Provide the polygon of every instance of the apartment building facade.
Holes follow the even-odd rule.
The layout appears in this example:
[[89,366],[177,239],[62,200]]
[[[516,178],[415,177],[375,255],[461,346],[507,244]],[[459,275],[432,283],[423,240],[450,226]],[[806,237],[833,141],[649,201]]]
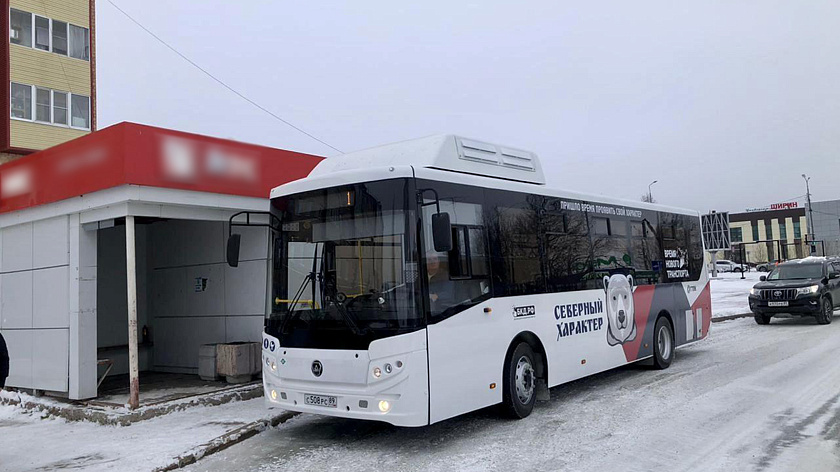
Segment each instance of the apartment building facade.
[[9,27],[9,40],[0,42],[0,61],[4,66],[0,71],[0,79],[6,84],[7,90],[1,102],[7,111],[0,116],[0,163],[11,161],[21,156],[51,147],[87,134],[96,129],[95,34],[95,0],[0,0],[0,17]]

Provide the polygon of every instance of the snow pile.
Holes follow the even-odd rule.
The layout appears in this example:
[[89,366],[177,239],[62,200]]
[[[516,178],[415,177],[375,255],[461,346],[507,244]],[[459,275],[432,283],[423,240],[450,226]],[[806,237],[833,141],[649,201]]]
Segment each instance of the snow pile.
[[[0,470],[38,470],[69,469],[135,471],[147,471],[166,466],[178,457],[190,452],[222,435],[252,422],[270,419],[282,411],[266,409],[263,397],[250,400],[230,403],[217,406],[198,406],[126,426],[105,426],[85,421],[72,422],[40,412],[27,411],[18,406],[0,405],[0,435],[2,442],[0,449]],[[16,393],[2,392],[2,396],[17,395]]]

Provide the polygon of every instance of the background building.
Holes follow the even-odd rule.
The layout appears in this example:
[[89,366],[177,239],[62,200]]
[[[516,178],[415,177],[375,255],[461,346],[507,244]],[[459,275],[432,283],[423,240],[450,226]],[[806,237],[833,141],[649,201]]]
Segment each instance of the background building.
[[[770,207],[739,213],[730,213],[730,233],[733,246],[737,243],[744,243],[744,262],[755,263],[800,258],[806,256],[810,253],[805,246],[807,228],[805,208],[801,207],[795,202],[784,204],[777,204]],[[740,254],[733,252],[729,258],[740,262]]]
[[96,129],[95,54],[94,0],[0,0],[0,22],[9,25],[9,41],[0,41],[0,77],[7,91],[0,102],[7,111],[0,115],[0,163],[80,137]]
[[825,246],[825,251],[827,255],[840,255],[840,200],[831,200],[833,201],[812,202],[813,229],[814,240],[818,241],[822,241]]

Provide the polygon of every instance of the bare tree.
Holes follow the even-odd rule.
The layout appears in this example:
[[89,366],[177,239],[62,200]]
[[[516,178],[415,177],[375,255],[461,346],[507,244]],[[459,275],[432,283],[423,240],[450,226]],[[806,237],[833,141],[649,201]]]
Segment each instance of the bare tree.
[[641,195],[640,199],[642,202],[651,203],[657,203],[657,201],[653,198],[651,194],[646,193]]

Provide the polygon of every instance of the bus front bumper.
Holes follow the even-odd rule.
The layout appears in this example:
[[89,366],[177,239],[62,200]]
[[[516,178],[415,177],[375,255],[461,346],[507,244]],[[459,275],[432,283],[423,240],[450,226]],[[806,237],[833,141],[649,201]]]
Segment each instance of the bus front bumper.
[[[346,418],[381,421],[398,426],[426,426],[429,420],[428,367],[425,345],[425,329],[422,333],[422,349],[414,349],[407,352],[397,352],[396,347],[406,348],[405,343],[386,342],[390,339],[374,341],[368,351],[349,351],[285,348],[278,348],[273,352],[263,347],[263,384],[267,406],[294,411]],[[321,367],[321,374],[316,377],[312,366],[317,362]],[[279,346],[276,339],[264,334],[265,338],[275,342]],[[381,341],[386,341],[385,346],[374,346]],[[373,375],[374,369],[378,369],[379,377]]]

